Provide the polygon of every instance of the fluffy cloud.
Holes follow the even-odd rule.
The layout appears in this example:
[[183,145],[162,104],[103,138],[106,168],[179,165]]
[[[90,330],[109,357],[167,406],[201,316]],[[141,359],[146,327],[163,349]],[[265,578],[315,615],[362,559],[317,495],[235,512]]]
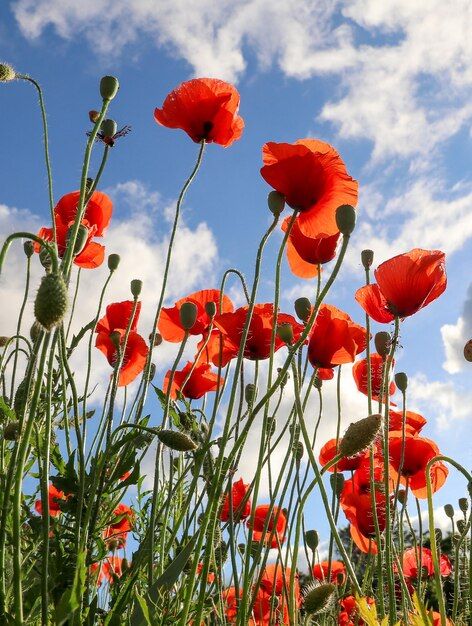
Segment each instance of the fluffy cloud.
[[446,324],[441,327],[441,332],[446,359],[442,366],[448,373],[455,374],[465,369],[467,365],[463,355],[463,350],[466,342],[472,338],[472,283],[467,291],[467,298],[464,304],[462,314],[457,320],[456,324]]

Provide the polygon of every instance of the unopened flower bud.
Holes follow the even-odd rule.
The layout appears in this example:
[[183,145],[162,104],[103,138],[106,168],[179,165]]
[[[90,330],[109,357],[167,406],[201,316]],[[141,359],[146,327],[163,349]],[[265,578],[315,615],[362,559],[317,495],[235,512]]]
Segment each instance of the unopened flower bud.
[[267,421],[267,432],[269,437],[272,437],[275,433],[277,425],[277,421],[275,416],[268,416]]
[[280,215],[283,211],[285,206],[285,199],[284,195],[276,191],[269,192],[267,201],[269,210],[276,216]]
[[217,311],[217,307],[215,302],[207,302],[205,305],[205,310],[208,316],[212,319],[215,317]]
[[452,505],[451,504],[448,504],[444,505],[444,511],[447,517],[449,517],[451,520],[454,516],[454,509]]
[[389,353],[390,348],[391,344],[391,334],[385,331],[380,331],[375,334],[374,341],[375,347],[377,352],[381,357],[385,358]]
[[121,343],[122,334],[119,330],[115,330],[110,333],[109,337],[114,346],[118,349],[120,347]]
[[15,79],[16,77],[16,73],[13,67],[10,65],[6,63],[0,63],[0,82],[9,82]]
[[39,323],[35,321],[30,328],[30,338],[33,343],[35,343],[39,337],[42,329],[40,324]]
[[171,449],[177,451],[182,452],[195,450],[197,447],[196,443],[187,435],[183,433],[177,431],[167,430],[160,430],[157,434],[158,439],[165,445]]
[[86,181],[85,188],[87,195],[92,189],[92,187],[94,183],[94,179],[90,177],[87,177]]
[[464,357],[468,362],[472,362],[472,339],[471,339],[469,340],[468,340],[464,347]]
[[373,250],[367,249],[361,251],[361,260],[362,264],[365,269],[369,269],[372,265],[373,264],[374,254]]
[[63,320],[68,306],[68,295],[67,286],[61,273],[51,273],[43,277],[35,299],[34,307],[34,311],[36,319],[48,332]]
[[[284,373],[282,380],[281,379],[280,386],[281,388],[285,387],[286,384],[290,378],[290,375],[288,371]],[[277,368],[277,371],[279,375],[281,374],[282,370],[282,368]]]
[[401,504],[405,504],[407,500],[407,491],[404,489],[399,489],[397,498],[398,500]]
[[96,123],[100,116],[100,115],[99,111],[95,110],[90,110],[88,115],[91,122],[94,124]]
[[314,552],[317,548],[319,544],[319,535],[317,531],[315,530],[309,530],[307,531],[306,531],[304,536],[305,540],[305,544]]
[[296,299],[294,303],[294,307],[296,314],[301,321],[306,322],[310,315],[312,307],[311,303],[309,299],[305,297],[301,297]]
[[41,264],[47,271],[51,269],[52,263],[51,257],[48,251],[43,247],[41,247],[39,254],[39,259],[41,263]]
[[443,536],[442,530],[439,528],[435,528],[434,533],[435,531],[435,534],[436,542],[440,544],[442,542]]
[[[157,347],[162,344],[163,339],[161,334],[157,332],[155,335],[153,345],[155,347]],[[152,333],[149,337],[150,342],[152,339]]]
[[291,324],[287,322],[288,323],[283,323],[277,326],[276,333],[280,340],[289,345],[293,344],[293,329]]
[[5,336],[0,336],[0,347],[5,347],[8,343],[10,339],[9,337]]
[[406,373],[402,372],[397,372],[394,377],[395,383],[398,388],[401,392],[405,392],[408,386],[408,377]]
[[120,256],[117,254],[111,253],[108,257],[108,267],[110,271],[114,271],[118,268],[120,261]]
[[355,228],[356,220],[356,213],[354,208],[350,205],[346,204],[341,206],[337,208],[335,217],[337,226],[340,232],[345,236],[350,236]]
[[330,482],[332,490],[335,494],[338,498],[339,497],[343,489],[345,480],[343,474],[339,473],[334,473],[330,475]]
[[25,241],[23,245],[24,251],[27,258],[30,258],[34,253],[34,245],[32,241]]
[[467,527],[465,520],[461,519],[459,520],[457,520],[457,528],[462,536]]
[[18,421],[13,421],[4,426],[3,436],[5,440],[14,441],[19,438],[20,430],[20,426]]
[[317,376],[316,377],[314,383],[315,388],[320,389],[321,389],[323,384],[323,380]]
[[149,376],[149,380],[152,380],[154,377],[156,373],[156,365],[153,363],[151,363]]
[[361,452],[370,446],[375,440],[380,428],[382,419],[381,414],[373,414],[354,423],[351,423],[341,440],[339,446],[339,451],[342,456],[351,457]]
[[100,128],[100,132],[106,137],[113,137],[117,131],[117,124],[115,120],[111,119],[106,119],[102,121]]
[[336,585],[329,583],[323,583],[313,587],[305,594],[303,602],[303,607],[307,613],[312,615],[322,613],[328,610],[333,605],[333,596],[336,589]]
[[303,458],[304,452],[304,447],[302,442],[298,441],[293,444],[292,449],[293,454],[297,462],[298,462]]
[[183,329],[188,331],[192,329],[196,322],[198,311],[196,304],[189,301],[182,304],[179,310],[180,321]]
[[142,285],[143,285],[142,281],[138,279],[132,279],[130,285],[131,294],[136,298],[140,295],[142,289]]
[[109,101],[113,99],[116,95],[119,89],[119,82],[117,78],[113,76],[103,76],[100,82],[100,94],[103,99]]
[[257,389],[256,385],[250,383],[245,386],[245,399],[247,403],[249,405],[253,403],[257,395]]
[[[79,255],[84,249],[87,243],[89,232],[88,228],[84,225],[80,224],[77,232],[77,236],[74,245],[73,252],[73,256]],[[68,246],[73,230],[73,226],[68,231],[66,241]]]
[[28,403],[31,397],[33,390],[33,386],[28,384],[28,379],[24,378],[19,384],[16,390],[14,399],[13,408],[17,417],[20,418],[23,414]]
[[459,498],[458,502],[460,510],[465,513],[466,512],[468,511],[468,499],[466,498]]

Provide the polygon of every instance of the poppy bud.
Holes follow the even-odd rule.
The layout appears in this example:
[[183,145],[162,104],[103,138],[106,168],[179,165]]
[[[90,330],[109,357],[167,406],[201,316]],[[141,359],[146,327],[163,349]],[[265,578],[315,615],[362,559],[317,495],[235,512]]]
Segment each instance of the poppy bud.
[[296,299],[294,303],[294,307],[296,314],[301,321],[306,322],[310,315],[312,307],[311,303],[309,299],[305,297],[301,297]]
[[460,533],[463,534],[466,529],[466,521],[461,519],[457,521],[457,527]]
[[106,137],[113,137],[117,131],[117,124],[115,120],[111,119],[106,119],[102,121],[100,128],[100,132]]
[[28,391],[28,381],[25,377],[19,384],[15,394],[13,406],[16,416],[19,417],[23,414],[26,406],[28,402],[31,397],[33,391],[32,386]]
[[151,380],[154,378],[156,371],[156,365],[153,363],[151,363],[149,376],[149,380]]
[[317,389],[321,389],[323,384],[323,380],[317,376],[315,379],[314,384],[314,385]]
[[319,614],[329,609],[332,605],[333,595],[336,589],[336,585],[329,583],[324,583],[311,587],[304,597],[303,604],[305,611],[309,614]]
[[86,193],[90,193],[91,190],[94,183],[94,179],[90,177],[87,177],[85,187]]
[[[73,256],[77,256],[82,252],[86,245],[89,232],[87,227],[85,225],[81,224],[78,229],[73,251]],[[70,238],[72,234],[73,228],[72,226],[68,231],[66,241],[66,245],[69,245]]]
[[435,534],[436,542],[440,544],[442,542],[443,536],[442,530],[439,528],[435,528],[434,533],[435,531]]
[[3,436],[5,440],[14,441],[19,438],[20,430],[18,421],[14,421],[9,423],[4,427]]
[[375,334],[374,341],[376,350],[379,355],[384,358],[388,355],[390,349],[391,341],[391,334],[385,331],[380,331]]
[[339,451],[342,456],[351,457],[361,452],[370,446],[374,441],[377,435],[381,425],[382,417],[380,414],[374,414],[350,424],[339,444]]
[[114,271],[118,268],[120,261],[120,256],[117,254],[113,254],[113,253],[108,256],[108,266],[109,270],[113,272]]
[[195,303],[189,301],[182,304],[179,310],[180,321],[183,328],[188,331],[195,325],[197,317],[198,311],[197,307]]
[[298,439],[300,435],[301,429],[300,425],[296,423],[293,423],[289,425],[289,431],[294,440]]
[[109,335],[109,337],[111,341],[118,350],[122,342],[121,341],[122,333],[118,330],[113,330]]
[[306,531],[304,536],[306,545],[314,552],[317,548],[319,544],[319,535],[317,531],[315,530],[310,530]]
[[142,288],[142,281],[138,279],[133,279],[130,284],[130,288],[132,295],[136,298],[140,295]]
[[187,435],[183,433],[177,431],[167,430],[160,430],[157,434],[158,439],[165,445],[171,449],[181,452],[196,450],[197,446],[193,440]]
[[100,114],[99,111],[95,110],[90,110],[88,114],[90,119],[91,123],[95,124],[99,118]]
[[464,357],[468,362],[472,362],[472,339],[471,339],[465,344],[464,349]]
[[68,295],[67,286],[61,274],[57,273],[51,273],[43,277],[35,299],[34,308],[34,313],[37,321],[48,331],[63,320],[68,306]]
[[23,245],[25,254],[29,259],[34,253],[34,245],[32,241],[25,241]]
[[406,373],[402,372],[399,372],[395,374],[394,379],[396,384],[398,388],[401,392],[405,392],[407,388],[408,384],[408,378]]
[[355,228],[356,220],[356,213],[354,208],[350,205],[346,204],[341,206],[337,208],[335,217],[337,226],[340,232],[345,236],[350,236]]
[[116,95],[119,89],[119,82],[117,78],[112,76],[103,76],[100,82],[100,94],[104,101],[105,100],[111,101]]
[[12,66],[6,63],[0,63],[0,82],[9,82],[15,79],[16,77],[16,73]]
[[215,317],[217,310],[216,303],[214,302],[208,302],[206,303],[205,304],[205,310],[208,316],[212,319]]
[[451,520],[454,516],[454,509],[452,505],[451,504],[448,504],[444,505],[444,511],[447,517],[449,517]]
[[276,216],[280,215],[284,209],[285,205],[285,197],[280,193],[276,191],[269,192],[267,201],[269,210]]
[[371,249],[366,249],[361,251],[361,260],[362,264],[365,269],[369,269],[372,266],[374,257],[374,253]]
[[278,336],[280,340],[289,345],[291,345],[293,341],[293,329],[290,323],[286,322],[281,324],[277,326],[277,330],[276,331]]
[[0,336],[0,347],[5,347],[8,343],[10,338],[6,336]]
[[397,497],[398,501],[402,504],[405,504],[407,500],[407,492],[405,489],[401,489],[398,491],[398,495]]
[[[280,386],[281,388],[285,387],[285,386],[288,381],[290,377],[290,375],[288,371],[283,375],[282,381],[281,379]],[[279,375],[281,374],[282,370],[282,368],[277,368],[277,371]]]
[[297,462],[298,462],[303,458],[304,452],[304,447],[302,441],[297,441],[299,442],[294,443],[292,447],[292,451]]
[[332,490],[336,495],[338,497],[339,497],[343,488],[345,480],[343,474],[339,473],[334,473],[330,475],[330,482]]
[[39,254],[39,259],[41,263],[42,266],[48,271],[50,270],[52,263],[50,255],[48,251],[43,247],[41,247]]
[[[163,339],[161,334],[160,333],[156,333],[154,339],[153,347],[157,347],[162,344]],[[151,342],[152,336],[152,335],[150,335],[149,339]]]
[[458,501],[459,507],[462,512],[467,512],[468,508],[468,499],[466,498],[460,498]]
[[270,437],[274,435],[276,428],[277,424],[276,417],[274,416],[269,416],[267,419],[267,428],[268,436]]
[[250,383],[246,385],[245,390],[245,399],[247,403],[248,404],[252,404],[254,401],[257,395],[257,389],[256,385]]

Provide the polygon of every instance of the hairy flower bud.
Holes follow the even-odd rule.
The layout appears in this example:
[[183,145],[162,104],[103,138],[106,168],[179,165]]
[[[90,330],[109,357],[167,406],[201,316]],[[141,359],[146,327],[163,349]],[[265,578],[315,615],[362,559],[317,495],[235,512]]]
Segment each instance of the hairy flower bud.
[[312,615],[324,612],[330,608],[333,602],[333,595],[336,589],[336,585],[329,583],[324,583],[311,587],[304,597],[303,606],[306,612]]
[[452,505],[451,504],[448,504],[444,505],[444,511],[447,517],[449,517],[451,520],[454,516],[454,509]]
[[466,498],[459,498],[458,502],[460,510],[465,513],[466,512],[468,511],[468,499]]
[[111,253],[108,257],[108,266],[109,270],[113,272],[114,271],[118,268],[120,261],[120,256],[117,254]]
[[130,284],[130,288],[132,295],[136,298],[140,295],[142,288],[142,281],[138,279],[133,279]]
[[208,316],[212,319],[214,318],[217,312],[217,307],[215,302],[207,302],[205,305],[205,310]]
[[343,488],[345,480],[343,474],[339,473],[334,473],[330,475],[330,481],[331,487],[336,496],[339,497]]
[[112,137],[116,134],[117,130],[117,124],[115,120],[111,119],[106,119],[102,121],[100,128],[100,132],[106,137]]
[[180,321],[183,328],[188,331],[194,326],[197,318],[198,310],[196,304],[189,301],[182,304],[179,310]]
[[250,383],[245,386],[245,399],[247,403],[248,404],[252,404],[254,401],[257,395],[257,388],[255,384]]
[[20,425],[18,421],[13,421],[5,425],[4,429],[3,434],[4,439],[10,441],[14,441],[19,438],[20,430]]
[[36,320],[48,331],[63,320],[68,306],[68,295],[67,286],[61,274],[57,273],[51,273],[43,277],[35,299],[34,310]]
[[[161,334],[160,333],[156,333],[154,339],[153,346],[156,347],[157,347],[162,344],[163,339]],[[152,333],[149,337],[149,341],[153,340],[152,339]]]
[[111,101],[116,95],[119,89],[119,82],[117,78],[113,76],[103,76],[100,82],[100,94],[103,100]]
[[301,461],[303,457],[304,453],[304,446],[302,442],[298,441],[293,444],[292,449],[293,454],[297,462]]
[[306,531],[304,536],[307,547],[311,549],[314,552],[317,548],[319,544],[319,535],[317,531],[315,530],[309,530],[307,531]]
[[301,297],[296,299],[294,303],[294,307],[296,314],[301,321],[306,322],[310,315],[312,306],[310,300],[305,297]]
[[281,324],[277,326],[277,330],[276,331],[278,336],[280,340],[289,345],[293,344],[293,329],[290,323],[286,322]]
[[18,418],[22,416],[28,403],[31,397],[33,391],[32,384],[28,390],[28,379],[24,378],[19,384],[16,390],[13,406],[15,413]]
[[157,434],[158,439],[165,445],[171,449],[182,452],[195,450],[197,447],[196,443],[187,435],[183,433],[177,431],[167,430],[160,430]]
[[0,347],[5,347],[8,343],[10,339],[8,336],[0,336]]
[[374,414],[350,424],[339,444],[339,451],[342,456],[349,457],[353,456],[361,452],[370,446],[374,441],[380,429],[382,418],[381,414]]
[[34,245],[32,241],[25,241],[23,245],[24,251],[27,258],[30,258],[34,253]]
[[408,377],[406,373],[402,372],[397,372],[394,377],[395,383],[398,388],[401,392],[405,392],[408,386]]
[[390,348],[391,344],[391,334],[385,331],[380,331],[375,334],[374,341],[375,347],[377,352],[381,357],[385,358],[389,353]]
[[[80,223],[77,233],[76,239],[74,245],[73,252],[73,256],[77,256],[82,252],[86,245],[89,233],[88,228],[84,225]],[[66,241],[68,246],[73,230],[73,226],[68,231]]]
[[361,260],[362,264],[365,269],[369,269],[372,266],[374,258],[374,253],[371,249],[366,249],[361,251]]
[[345,236],[350,236],[355,228],[356,220],[356,213],[354,208],[350,205],[346,204],[341,206],[337,208],[335,217],[337,226],[340,232]]
[[469,340],[468,340],[464,347],[464,357],[468,362],[472,362],[472,339],[471,339]]
[[33,343],[35,343],[39,337],[42,330],[42,329],[41,325],[37,322],[35,321],[30,328],[30,338]]
[[10,65],[6,63],[0,63],[0,82],[9,82],[15,79],[16,77],[16,73],[13,67]]
[[283,211],[285,206],[285,199],[284,195],[276,191],[269,192],[267,201],[269,210],[276,216],[280,215]]

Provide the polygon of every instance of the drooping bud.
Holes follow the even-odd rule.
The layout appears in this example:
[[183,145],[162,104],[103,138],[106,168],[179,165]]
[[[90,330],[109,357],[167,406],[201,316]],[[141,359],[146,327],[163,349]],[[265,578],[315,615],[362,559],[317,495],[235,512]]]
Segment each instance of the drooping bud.
[[100,132],[106,137],[112,137],[116,134],[117,130],[117,124],[115,120],[111,119],[106,119],[102,121],[100,128]]
[[117,254],[111,253],[108,257],[108,266],[109,270],[113,272],[114,271],[118,268],[120,261],[120,256]]
[[284,195],[276,191],[269,192],[267,201],[269,210],[276,216],[280,215],[283,211],[285,206],[285,199]]
[[304,452],[304,447],[302,442],[298,441],[293,444],[292,448],[293,454],[297,462],[298,462],[303,458]]
[[184,330],[190,330],[195,325],[197,317],[198,311],[196,304],[193,302],[184,302],[181,306],[179,310],[180,321],[182,326]]
[[454,516],[454,509],[452,505],[451,504],[448,504],[444,505],[444,511],[447,517],[449,517],[451,520]]
[[468,499],[466,498],[459,498],[458,502],[460,510],[464,513],[468,511]]
[[20,426],[18,421],[13,421],[5,425],[3,432],[3,436],[5,440],[14,441],[19,438],[20,430]]
[[0,336],[0,347],[5,347],[8,343],[10,339],[9,337],[5,336]]
[[24,251],[27,258],[30,258],[34,253],[34,245],[32,241],[25,241],[23,245]]
[[67,286],[61,274],[57,273],[51,273],[43,277],[35,299],[34,310],[36,320],[48,331],[63,320],[68,306],[68,295]]
[[46,269],[44,270],[48,271],[51,269],[52,263],[51,257],[48,251],[43,247],[41,247],[39,254],[39,258],[41,265]]
[[[157,347],[162,344],[163,339],[161,334],[160,333],[156,333],[154,339],[153,346],[156,347]],[[152,333],[149,337],[150,342],[152,339]]]
[[290,323],[286,322],[279,325],[277,327],[276,333],[280,340],[289,345],[293,344],[293,329]]
[[217,311],[217,307],[215,302],[207,302],[205,305],[205,310],[208,316],[212,319],[215,317]]
[[472,362],[472,339],[471,339],[469,340],[468,340],[464,347],[464,357],[468,362]]
[[153,363],[151,363],[149,376],[149,380],[152,381],[156,373],[156,369],[157,369],[155,364]]
[[365,269],[369,269],[372,265],[373,264],[374,254],[373,250],[367,249],[361,251],[361,260],[362,264]]
[[[77,236],[74,245],[73,256],[77,256],[82,252],[86,245],[89,233],[88,229],[84,224],[80,224],[77,232]],[[73,231],[73,226],[68,231],[66,241],[66,245],[68,245]]]
[[[280,385],[281,388],[285,387],[285,386],[290,378],[290,373],[287,371],[286,371],[283,376],[281,380]],[[279,376],[282,372],[283,371],[282,368],[277,368],[277,372]]]
[[467,527],[465,520],[461,519],[459,520],[457,520],[457,528],[462,536]]
[[314,552],[317,548],[319,544],[319,535],[317,531],[315,530],[310,530],[306,531],[304,536],[306,545]]
[[268,437],[272,437],[274,434],[276,430],[277,425],[277,421],[275,416],[268,416],[267,421],[267,429]]
[[130,285],[131,294],[136,298],[140,295],[142,289],[142,285],[143,285],[142,281],[138,279],[132,279]]
[[332,490],[335,494],[338,498],[339,497],[342,491],[344,484],[345,480],[343,474],[339,473],[334,473],[330,475],[330,482]]
[[103,76],[100,82],[100,94],[104,101],[111,101],[116,95],[119,89],[119,82],[117,78],[113,76]]
[[249,405],[253,403],[257,395],[257,389],[256,385],[250,383],[245,386],[245,399],[247,403]]
[[381,414],[374,414],[350,424],[339,444],[339,451],[342,456],[351,457],[361,452],[369,447],[375,440],[381,426],[382,418]]
[[355,228],[356,222],[356,212],[354,208],[350,205],[346,204],[341,206],[337,208],[336,213],[336,223],[339,230],[344,236],[350,236]]
[[311,303],[309,299],[305,297],[301,297],[296,299],[294,303],[294,307],[296,314],[301,321],[306,322],[310,315],[312,307]]
[[336,585],[329,583],[324,583],[312,587],[306,594],[303,601],[303,607],[308,614],[318,614],[327,611],[332,606],[333,600],[333,595],[336,589]]
[[9,82],[15,79],[16,77],[16,73],[13,67],[10,65],[6,63],[0,63],[0,82]]
[[314,384],[315,388],[319,389],[319,390],[321,389],[323,384],[323,380],[317,376],[315,379]]
[[88,115],[91,122],[94,124],[96,123],[100,116],[100,115],[99,111],[95,110],[90,110]]
[[407,500],[407,491],[404,489],[399,489],[397,498],[398,500],[401,504],[405,504]]
[[405,392],[407,390],[408,384],[408,377],[406,373],[402,372],[397,372],[394,377],[395,383],[398,388],[401,392]]
[[436,542],[440,544],[442,542],[443,536],[442,530],[439,528],[435,528],[434,533],[435,531],[435,534]]
[[384,359],[389,353],[390,348],[391,344],[391,334],[385,331],[380,331],[375,334],[374,341],[375,347],[378,354]]
[[195,450],[197,447],[196,443],[187,435],[183,433],[177,431],[167,430],[160,430],[157,434],[158,439],[165,445],[171,449],[177,451],[182,452]]
[[15,394],[13,406],[15,413],[18,418],[25,412],[25,408],[31,397],[33,390],[32,386],[28,389],[29,386],[27,378],[24,378],[19,384]]

